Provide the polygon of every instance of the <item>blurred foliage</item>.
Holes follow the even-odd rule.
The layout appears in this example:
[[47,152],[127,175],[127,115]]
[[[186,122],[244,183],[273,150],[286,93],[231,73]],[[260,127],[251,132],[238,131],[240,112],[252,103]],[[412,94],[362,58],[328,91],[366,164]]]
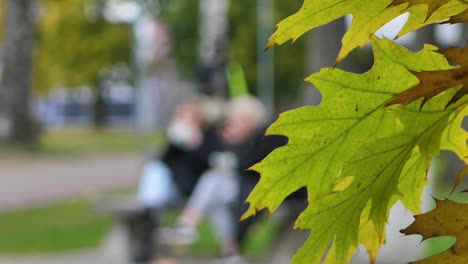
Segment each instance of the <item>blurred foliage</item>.
[[[257,77],[257,67],[256,63],[257,57],[257,1],[245,0],[239,0],[232,3],[229,12],[229,16],[230,24],[229,28],[230,46],[230,57],[242,65],[251,91],[255,92]],[[298,94],[302,85],[305,74],[304,66],[305,48],[305,43],[304,39],[299,39],[293,47],[287,47],[271,50],[266,52],[274,52],[275,74],[275,97],[277,102],[284,97],[293,97]],[[298,0],[290,1],[284,1],[276,0],[274,3],[275,12],[274,17],[275,24],[283,18],[297,11],[302,6],[302,1]],[[265,46],[268,40],[266,38],[264,42]],[[271,27],[271,33],[275,29]]]
[[101,72],[120,62],[129,64],[131,59],[132,29],[129,24],[112,24],[105,20],[102,14],[103,1],[97,0],[76,0],[72,1],[58,0],[42,0],[39,11],[38,36],[38,47],[36,60],[35,83],[35,91],[45,92],[56,86],[62,86],[71,87],[81,85],[97,86]]
[[[290,45],[280,49],[275,49],[275,78],[276,82],[275,87],[275,92],[277,101],[284,97],[297,96],[299,95],[304,84],[305,84],[304,79],[308,73],[305,69],[306,55],[305,47],[306,49],[306,38],[295,41],[294,46]],[[299,10],[302,5],[303,1],[301,0],[286,1],[276,0],[275,3],[275,24],[281,20]]]
[[4,48],[3,47],[3,43],[4,29],[5,31],[3,24],[5,20],[5,0],[0,0],[0,49]]
[[[194,74],[198,61],[199,27],[199,1],[175,0],[171,1],[161,1],[158,7],[159,14],[171,29],[173,42],[173,53],[177,60],[179,67],[186,77]],[[245,72],[250,91],[256,94],[257,67],[256,69],[257,51],[257,1],[247,0],[232,1],[228,12],[229,26],[229,55],[231,59],[241,64]],[[297,96],[305,75],[304,70],[305,40],[300,39],[293,48],[274,49],[275,69],[275,96],[278,100],[286,96]],[[300,8],[302,1],[298,0],[290,1],[283,1],[275,0],[275,23],[286,16],[292,14]],[[272,25],[271,32],[275,29]]]
[[257,1],[239,0],[235,4],[231,4],[229,11],[229,37],[231,41],[230,44],[230,58],[238,62],[243,68],[245,73],[249,88],[252,92],[252,88],[256,86],[257,67],[256,65],[257,55],[256,51],[257,47],[256,41],[257,37],[257,29],[256,25],[257,11]]
[[172,0],[170,1],[161,1],[160,12],[159,14],[162,19],[170,28],[172,43],[172,53],[175,58],[183,76],[188,77],[193,77],[198,61],[198,51],[199,33],[198,29],[199,23],[199,0],[192,0],[188,1],[184,0]]
[[[72,1],[58,0],[41,0],[40,17],[38,28],[38,40],[37,65],[35,75],[35,91],[45,92],[56,86],[97,85],[100,72],[119,62],[129,63],[131,58],[132,33],[129,25],[110,24],[102,16],[99,9],[104,0],[76,0]],[[170,28],[173,47],[172,52],[184,77],[193,77],[198,62],[199,24],[199,0],[187,0],[155,1],[135,0],[155,16],[159,16]],[[257,70],[256,66],[257,54],[257,26],[257,1],[245,0],[232,1],[228,16],[229,20],[230,58],[240,63],[244,69],[251,92],[255,93],[256,89]],[[297,95],[305,76],[304,72],[305,41],[301,38],[293,48],[286,47],[274,50],[275,70],[275,98],[292,97]],[[287,1],[275,0],[275,23],[298,10],[302,4],[301,0]],[[0,20],[1,18],[1,5],[5,1],[0,1]],[[0,29],[0,39],[3,34]]]

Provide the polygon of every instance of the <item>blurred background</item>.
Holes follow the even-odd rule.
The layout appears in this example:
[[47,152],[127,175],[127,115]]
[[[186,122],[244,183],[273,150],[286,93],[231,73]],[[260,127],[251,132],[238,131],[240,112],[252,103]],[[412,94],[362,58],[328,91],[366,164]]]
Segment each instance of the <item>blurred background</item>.
[[[228,99],[240,89],[257,96],[272,114],[303,105],[320,103],[320,94],[303,78],[323,67],[332,67],[341,44],[340,40],[351,20],[347,17],[315,30],[289,45],[264,52],[264,48],[277,23],[300,8],[303,1],[249,0],[0,0],[0,263],[118,263],[117,260],[103,262],[102,256],[117,256],[124,248],[116,242],[115,220],[111,215],[95,213],[92,208],[97,198],[105,195],[133,193],[141,166],[146,157],[164,146],[166,128],[176,105],[185,98],[200,94]],[[437,44],[442,47],[465,44],[468,25],[434,25],[403,37],[399,41],[412,50],[419,50],[423,42]],[[263,257],[277,247],[277,226],[264,224],[250,247],[251,254]],[[352,52],[347,60],[337,67],[356,72],[364,72],[372,66],[372,53],[369,46]],[[393,38],[408,16],[404,15],[383,28],[377,35]],[[206,225],[207,239],[190,254],[212,254],[213,242]],[[293,247],[285,249],[281,264],[295,252]]]

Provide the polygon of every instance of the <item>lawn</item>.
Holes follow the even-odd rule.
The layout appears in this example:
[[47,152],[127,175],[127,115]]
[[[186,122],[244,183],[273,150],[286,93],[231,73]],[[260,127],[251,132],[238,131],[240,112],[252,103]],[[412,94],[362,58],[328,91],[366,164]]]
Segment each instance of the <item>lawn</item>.
[[142,136],[137,134],[129,129],[103,129],[99,130],[87,129],[62,129],[45,132],[41,135],[38,145],[26,148],[17,146],[0,146],[0,157],[11,156],[33,157],[38,156],[71,156],[93,154],[119,154],[140,153],[143,151],[153,150],[162,145],[164,141],[163,133],[157,132],[147,136]]
[[[280,231],[281,225],[276,220],[258,219],[252,226],[250,231],[247,235],[245,243],[242,247],[242,251],[246,256],[255,257],[261,257],[268,253],[277,237]],[[204,221],[199,227],[199,236],[197,241],[188,249],[191,255],[214,255],[218,254],[220,248],[212,228],[208,222]],[[172,225],[175,223],[177,215],[175,212],[171,212],[165,215],[167,216],[162,220],[163,225]]]
[[96,130],[61,130],[46,133],[42,135],[39,147],[40,152],[48,154],[83,154],[107,152],[112,153],[134,153],[138,151],[138,143],[135,136],[134,136],[128,131]]
[[[30,255],[56,253],[72,250],[90,249],[98,247],[114,222],[112,216],[94,213],[92,209],[93,201],[86,199],[64,202],[44,207],[18,210],[0,213],[0,254],[21,255]],[[253,233],[245,246],[245,254],[252,256],[261,256],[269,250],[279,229],[278,222],[262,220],[253,229]],[[205,222],[200,227],[200,237],[190,250],[190,254],[199,255],[215,255],[219,247],[215,239],[210,225]],[[177,212],[169,212],[163,222],[170,225],[174,222],[177,216]]]
[[51,205],[46,207],[11,211],[0,214],[0,254],[18,254],[23,255],[43,253],[58,252],[69,250],[92,248],[98,246],[110,227],[112,222],[110,216],[102,215],[98,215],[92,212],[89,200],[80,200]]

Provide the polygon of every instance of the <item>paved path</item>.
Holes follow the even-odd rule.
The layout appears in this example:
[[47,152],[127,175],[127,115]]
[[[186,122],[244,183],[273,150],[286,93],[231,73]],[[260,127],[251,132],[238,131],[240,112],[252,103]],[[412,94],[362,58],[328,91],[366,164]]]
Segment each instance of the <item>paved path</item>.
[[141,159],[138,155],[123,155],[105,156],[101,155],[99,156],[86,156],[74,158],[64,158],[60,159],[44,158],[16,159],[4,159],[0,160],[0,210],[7,210],[13,208],[33,206],[63,199],[72,198],[82,195],[96,193],[105,190],[113,189],[130,186],[134,186],[138,177],[138,170]]
[[[135,186],[142,157],[135,155],[119,155],[117,156],[88,156],[76,158],[50,159],[43,158],[25,159],[21,160],[17,159],[0,160],[0,211],[21,207],[28,207],[76,197],[122,187]],[[107,264],[129,264],[127,261],[125,235],[123,230],[116,227],[99,249],[82,252],[77,252],[48,256],[29,257],[5,256],[0,256],[0,264]],[[387,241],[394,244],[394,247],[383,248],[377,262],[381,264],[394,264],[405,263],[411,253],[418,256],[418,252],[413,252],[418,245],[418,239],[404,242],[397,232],[402,227],[402,222],[411,221],[411,216],[406,215],[401,207],[398,212],[392,214],[389,229],[393,229],[393,234],[386,237]],[[288,263],[296,251],[307,237],[308,232],[300,232],[288,230],[280,240],[278,244],[264,260],[255,260],[248,263],[268,263],[279,264]],[[178,259],[177,264],[189,264],[216,263],[212,259],[206,258],[195,259],[188,257]],[[367,257],[363,249],[352,260],[352,264],[361,264],[368,263]]]
[[[39,157],[35,158],[6,158],[0,159],[0,212],[12,209],[37,206],[57,201],[96,194],[104,191],[135,186],[138,179],[138,172],[142,158],[138,155],[93,155],[89,156],[58,158]],[[128,264],[119,254],[123,250],[121,241],[125,235],[121,232],[116,235],[112,233],[101,249],[44,256],[29,257],[13,256],[0,256],[0,264],[99,264],[103,263],[118,264]]]

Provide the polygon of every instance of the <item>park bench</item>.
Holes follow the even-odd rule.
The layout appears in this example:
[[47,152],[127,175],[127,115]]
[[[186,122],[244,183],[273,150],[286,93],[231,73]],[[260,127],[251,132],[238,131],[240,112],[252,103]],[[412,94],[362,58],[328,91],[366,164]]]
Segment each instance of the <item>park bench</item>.
[[[113,215],[117,220],[118,224],[124,228],[126,233],[127,248],[129,253],[130,260],[134,263],[145,263],[157,254],[156,249],[160,247],[157,238],[157,231],[160,225],[153,219],[158,219],[144,214],[157,214],[157,211],[150,211],[139,203],[134,197],[119,195],[113,195],[101,198],[95,204],[94,210],[99,213],[104,213]],[[305,208],[306,204],[303,199],[287,199],[272,217],[284,227],[284,229],[292,227],[293,221],[301,211]],[[181,199],[173,202],[170,207],[181,211],[185,204],[185,200]]]
[[[113,195],[100,198],[95,204],[94,210],[99,213],[104,213],[112,215],[120,226],[124,228],[126,235],[127,246],[130,260],[135,263],[144,263],[149,259],[154,256],[157,243],[156,238],[156,231],[160,224],[156,221],[158,212],[155,210],[150,210],[137,201],[136,196],[120,195],[121,196]],[[178,209],[182,209],[185,203],[184,201],[180,200],[171,204],[171,208]]]

